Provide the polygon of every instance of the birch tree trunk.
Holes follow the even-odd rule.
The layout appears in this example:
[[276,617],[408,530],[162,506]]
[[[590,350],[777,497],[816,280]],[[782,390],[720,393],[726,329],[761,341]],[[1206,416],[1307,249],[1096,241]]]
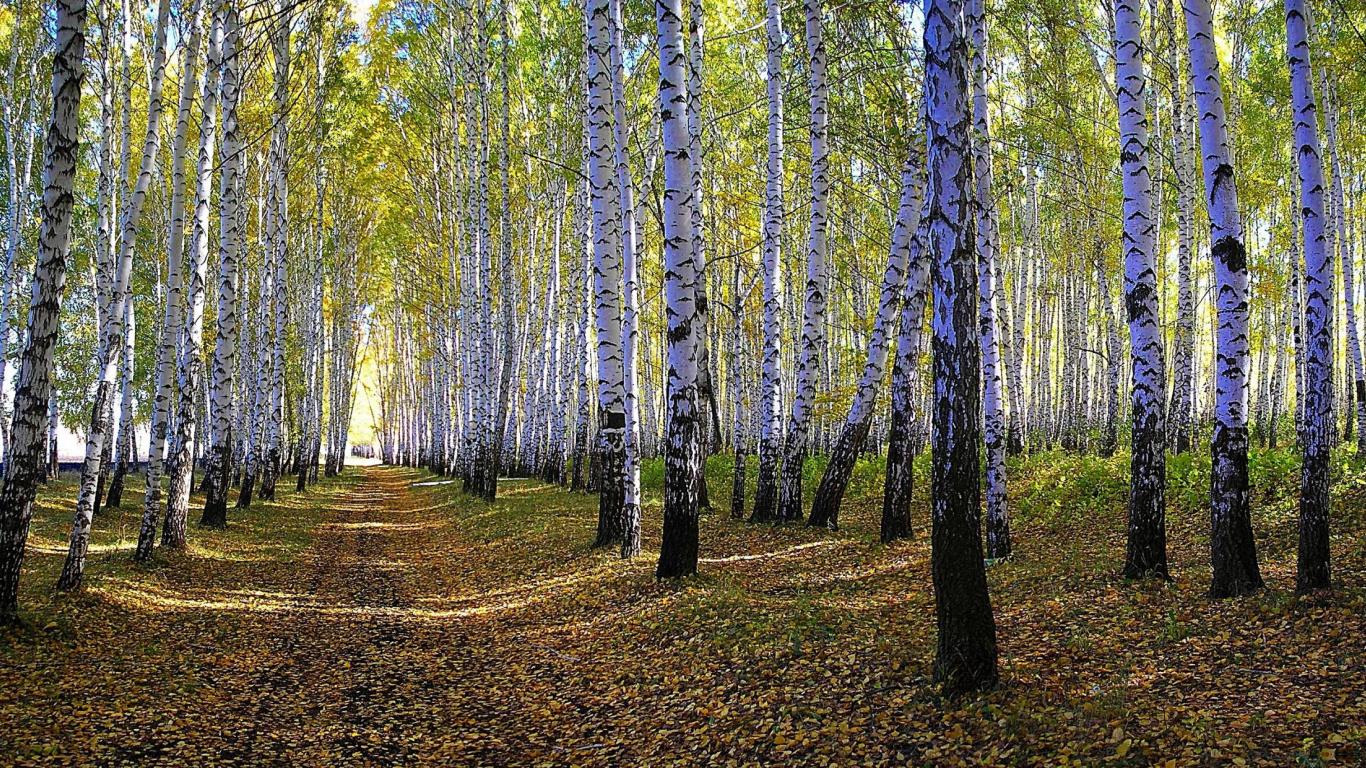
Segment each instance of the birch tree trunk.
[[136,446],[135,434],[134,391],[133,385],[135,341],[136,337],[134,307],[131,295],[125,306],[119,378],[120,404],[113,473],[105,503],[106,507],[120,507],[127,473],[131,462],[136,462],[135,450]]
[[949,695],[992,687],[997,682],[995,624],[988,593],[981,542],[979,456],[980,426],[978,419],[980,361],[977,335],[977,276],[972,218],[971,113],[968,72],[968,46],[962,0],[927,0],[924,36],[928,138],[929,242],[934,303],[933,326],[934,371],[933,464],[931,496],[932,522],[932,572],[939,634],[934,677]]
[[[1330,455],[1335,436],[1331,416],[1331,373],[1333,369],[1333,312],[1331,288],[1333,262],[1325,243],[1324,182],[1318,128],[1318,113],[1313,85],[1309,43],[1308,14],[1304,0],[1285,0],[1288,62],[1291,74],[1294,133],[1301,204],[1300,223],[1303,229],[1306,298],[1305,307],[1305,345],[1308,363],[1305,367],[1304,420],[1301,439],[1302,461],[1296,590],[1302,593],[1331,588],[1329,547]],[[1334,130],[1331,115],[1328,130]]]
[[986,459],[987,558],[998,559],[1009,557],[1011,551],[1006,492],[1005,447],[1005,424],[1001,350],[997,300],[999,234],[997,213],[994,194],[987,92],[986,30],[983,0],[968,0],[966,8],[968,30],[972,38],[973,122],[973,165],[976,197],[974,208],[978,265],[978,299],[984,427]]
[[1173,381],[1167,425],[1169,441],[1175,453],[1187,453],[1191,448],[1195,382],[1195,306],[1193,264],[1193,246],[1196,191],[1195,169],[1192,145],[1194,116],[1190,91],[1178,60],[1176,38],[1176,21],[1170,0],[1166,0],[1167,60],[1172,82],[1171,97],[1173,118],[1172,133],[1172,152],[1177,188],[1178,250],[1178,282],[1177,324],[1173,339]]
[[1243,595],[1263,587],[1251,525],[1248,488],[1248,271],[1242,224],[1231,156],[1219,63],[1214,41],[1213,20],[1208,0],[1183,0],[1196,103],[1200,114],[1200,139],[1207,207],[1211,224],[1210,244],[1217,293],[1216,382],[1215,424],[1212,440],[1211,502],[1212,510],[1211,554],[1213,573],[1210,595],[1216,598]]
[[699,326],[698,290],[702,274],[693,250],[690,141],[686,124],[687,96],[685,88],[686,74],[681,0],[655,0],[660,73],[659,98],[664,164],[663,216],[665,309],[668,331],[667,413],[664,452],[664,493],[663,532],[656,576],[660,578],[678,578],[696,573],[698,555],[698,486],[702,447],[699,433],[702,421],[698,400],[698,355],[702,330]]
[[857,459],[868,434],[885,371],[892,328],[897,319],[906,280],[907,264],[912,252],[912,239],[919,226],[924,192],[923,151],[919,142],[912,142],[913,149],[901,172],[901,190],[898,210],[893,229],[888,261],[882,280],[878,306],[862,372],[854,398],[813,500],[809,525],[837,530],[839,510]]
[[196,170],[195,205],[186,282],[187,292],[184,334],[177,364],[178,398],[175,422],[174,452],[170,459],[169,486],[165,521],[161,543],[163,547],[184,548],[190,496],[196,426],[195,395],[201,387],[203,310],[206,274],[212,171],[214,167],[217,126],[218,91],[222,62],[236,60],[237,26],[235,16],[227,14],[228,2],[214,12],[201,97],[200,137]]
[[[1341,266],[1348,360],[1352,385],[1350,392],[1355,403],[1357,454],[1366,456],[1366,374],[1357,323],[1355,292],[1355,271],[1352,236],[1350,229],[1351,218],[1347,213],[1344,189],[1344,171],[1339,149],[1338,128],[1338,110],[1328,88],[1324,70],[1319,69],[1319,81],[1323,89],[1322,98],[1326,106],[1325,122],[1332,173],[1331,197],[1337,213],[1335,242],[1341,257]],[[1309,55],[1306,42],[1304,56],[1308,61]],[[1329,249],[1329,263],[1331,268],[1333,254]],[[1350,430],[1352,422],[1349,416],[1348,425]]]
[[760,389],[758,465],[756,494],[750,522],[766,522],[777,519],[778,484],[780,468],[782,400],[782,334],[783,298],[782,275],[783,181],[783,119],[782,28],[780,0],[766,0],[766,61],[768,112],[768,127],[765,194],[762,225],[763,315],[763,345]]
[[622,347],[625,419],[621,557],[630,558],[640,553],[641,488],[640,483],[640,424],[637,379],[638,375],[639,307],[638,238],[633,182],[628,163],[624,84],[622,0],[610,0],[610,59],[615,170],[622,217],[622,248],[624,303]]
[[205,4],[198,0],[194,4],[189,21],[189,41],[181,53],[182,65],[180,72],[180,96],[176,116],[175,136],[171,146],[171,229],[167,238],[167,271],[165,275],[165,304],[157,348],[156,373],[153,380],[152,425],[148,442],[148,473],[146,477],[146,491],[142,498],[142,525],[138,533],[138,547],[134,550],[133,559],[143,563],[151,557],[157,534],[157,523],[161,521],[161,478],[164,474],[168,424],[171,419],[171,401],[175,392],[175,352],[184,323],[184,280],[182,274],[184,250],[184,164],[190,131],[190,112],[194,105],[194,89],[199,85],[197,75]]
[[908,262],[908,274],[900,301],[897,353],[893,368],[891,390],[891,412],[887,446],[886,470],[880,536],[883,543],[910,537],[912,530],[910,511],[914,477],[913,464],[915,456],[923,442],[922,410],[917,407],[921,399],[920,359],[923,351],[923,330],[930,268],[928,246],[928,196],[917,214],[919,221],[912,237]]
[[829,165],[827,141],[828,91],[826,80],[826,54],[822,34],[822,0],[803,0],[810,88],[811,142],[811,215],[808,239],[805,299],[801,332],[800,357],[796,371],[796,389],[792,404],[785,444],[778,517],[786,522],[802,519],[802,482],[812,410],[816,394],[816,379],[820,366],[820,353],[825,345],[826,301],[824,286],[827,252],[826,238],[829,178]]
[[1121,169],[1124,200],[1123,206],[1124,284],[1131,350],[1131,466],[1126,557],[1123,573],[1126,578],[1169,578],[1166,558],[1164,407],[1165,370],[1157,310],[1157,280],[1151,178],[1148,161],[1148,129],[1140,11],[1138,0],[1115,0],[1116,83],[1121,151]]
[[504,441],[510,401],[513,370],[518,360],[514,330],[516,325],[516,299],[510,238],[509,163],[510,139],[509,116],[509,70],[508,57],[509,37],[507,8],[508,2],[504,0],[500,5],[501,47],[502,65],[500,69],[501,91],[501,134],[499,167],[501,192],[500,198],[499,279],[501,322],[504,332],[497,406],[490,432],[489,471],[483,491],[484,500],[491,502],[496,496],[497,483],[503,467]]
[[[233,431],[233,391],[239,329],[237,286],[243,234],[239,226],[243,156],[244,149],[238,119],[241,82],[237,61],[233,58],[224,58],[221,77],[222,115],[222,165],[219,183],[219,260],[217,289],[215,342],[211,365],[209,392],[211,418],[206,473],[205,503],[199,524],[209,527],[226,527]],[[224,37],[235,45],[240,27],[237,9],[231,5],[226,11]]]
[[129,285],[137,229],[160,143],[159,121],[162,109],[161,88],[165,65],[166,28],[170,10],[169,0],[159,0],[152,57],[147,126],[139,174],[123,209],[109,308],[97,358],[98,375],[76,507],[66,560],[57,583],[58,590],[73,590],[81,586],[91,527],[97,499],[97,487],[103,467],[115,384],[120,372],[119,360],[125,340],[125,321],[128,317]]
[[619,545],[625,537],[624,494],[626,410],[622,340],[622,262],[620,220],[620,196],[614,164],[613,114],[610,42],[611,0],[590,0],[587,4],[588,54],[588,156],[592,225],[594,318],[597,342],[598,389],[598,447],[599,509],[597,533],[594,546]]
[[270,150],[270,181],[268,218],[272,223],[267,232],[267,268],[271,273],[272,328],[270,350],[268,409],[265,415],[265,434],[260,494],[262,501],[274,500],[277,480],[281,469],[284,399],[286,300],[286,265],[289,243],[288,210],[289,126],[290,111],[289,86],[291,63],[290,32],[292,5],[282,2],[276,12],[279,16],[271,35],[275,63],[273,131]]
[[25,343],[21,356],[16,384],[10,449],[3,466],[3,485],[0,489],[0,624],[18,621],[17,591],[36,487],[43,474],[43,423],[49,407],[53,364],[75,198],[73,193],[79,149],[79,109],[84,67],[86,4],[83,0],[56,0],[54,49],[51,84],[53,108],[44,144],[41,221]]

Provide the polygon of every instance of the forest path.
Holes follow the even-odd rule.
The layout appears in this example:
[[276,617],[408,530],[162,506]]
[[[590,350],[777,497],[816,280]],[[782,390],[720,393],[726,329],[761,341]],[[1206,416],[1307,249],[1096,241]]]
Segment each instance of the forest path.
[[[1366,503],[1357,490],[1340,497],[1335,572],[1344,586],[1331,598],[1293,599],[1294,509],[1262,512],[1264,570],[1273,589],[1242,601],[1207,600],[1203,509],[1171,516],[1175,584],[1129,584],[1116,578],[1123,549],[1124,488],[1095,514],[1044,513],[1017,495],[1017,559],[990,569],[1004,686],[980,699],[945,703],[929,685],[935,634],[927,536],[885,547],[875,542],[880,497],[866,492],[847,506],[839,533],[796,526],[753,526],[716,512],[704,514],[701,572],[679,584],[653,578],[660,528],[657,485],[647,485],[642,556],[623,562],[610,549],[592,549],[598,499],[532,480],[503,479],[494,505],[460,492],[460,484],[411,469],[369,466],[231,514],[226,531],[194,530],[188,552],[160,552],[150,567],[130,563],[139,511],[133,504],[97,518],[88,586],[80,595],[53,594],[75,495],[71,481],[52,486],[40,502],[25,568],[29,626],[0,635],[0,766],[497,766],[1054,764],[1064,748],[1083,764],[1225,765],[1238,756],[1249,765],[1286,766],[1306,754],[1330,764],[1363,764],[1366,722],[1365,659]],[[1051,489],[1070,469],[1053,463],[1033,466],[1035,482]]]
[[447,570],[438,560],[448,560],[452,550],[449,531],[442,531],[450,509],[434,501],[418,473],[386,467],[360,468],[361,478],[315,529],[313,544],[297,562],[291,582],[296,585],[301,610],[276,611],[262,627],[259,646],[270,650],[252,662],[254,677],[241,693],[223,704],[244,714],[256,729],[243,734],[239,753],[226,755],[249,764],[274,756],[284,763],[393,765],[414,763],[438,746],[445,736],[457,740],[463,703],[454,700],[451,683],[471,654],[448,616],[427,607],[445,590]]

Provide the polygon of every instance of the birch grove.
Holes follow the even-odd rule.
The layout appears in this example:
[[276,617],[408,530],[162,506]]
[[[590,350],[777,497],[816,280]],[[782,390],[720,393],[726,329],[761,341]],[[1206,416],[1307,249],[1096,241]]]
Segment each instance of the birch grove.
[[[935,679],[957,694],[993,687],[1000,677],[993,591],[1039,554],[1040,489],[1092,483],[1048,509],[1106,526],[1104,570],[1129,580],[1198,581],[1212,599],[1252,595],[1275,581],[1277,510],[1298,505],[1297,592],[1332,591],[1347,477],[1366,447],[1366,365],[1362,349],[1363,127],[1356,7],[1287,0],[1275,15],[1248,1],[1132,0],[1022,10],[995,0],[932,0],[908,7],[658,0],[648,10],[619,0],[355,3],[215,0],[57,0],[5,6],[0,21],[4,254],[0,255],[0,616],[16,619],[26,547],[35,499],[61,498],[68,526],[58,590],[79,591],[111,556],[172,567],[246,521],[353,481],[358,464],[401,465],[493,512],[544,495],[539,521],[559,526],[557,499],[596,498],[596,526],[580,533],[584,552],[674,581],[732,562],[708,548],[735,537],[772,544],[762,559],[858,540],[927,561],[936,615]],[[1299,472],[1298,496],[1268,480],[1280,466]],[[127,544],[92,548],[92,536],[118,524]],[[829,579],[844,579],[846,566],[832,553]]]

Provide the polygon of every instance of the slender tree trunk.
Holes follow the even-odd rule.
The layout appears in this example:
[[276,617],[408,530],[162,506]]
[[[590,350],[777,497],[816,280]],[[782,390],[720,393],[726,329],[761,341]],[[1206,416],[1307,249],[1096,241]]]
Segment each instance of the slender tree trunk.
[[1126,578],[1156,577],[1168,580],[1165,517],[1165,439],[1164,406],[1165,371],[1161,332],[1158,326],[1157,281],[1151,182],[1148,160],[1148,129],[1140,4],[1135,0],[1116,0],[1116,72],[1124,210],[1123,235],[1125,280],[1124,284],[1131,350],[1131,423],[1132,445],[1126,557],[1123,573]]
[[784,449],[779,501],[779,518],[785,521],[799,521],[803,515],[802,494],[803,468],[808,449],[808,435],[816,394],[816,379],[820,366],[820,354],[825,345],[826,305],[827,301],[824,285],[827,268],[827,219],[829,176],[829,163],[827,142],[828,90],[826,79],[826,55],[822,33],[822,0],[803,0],[810,92],[811,136],[811,214],[808,238],[806,284],[800,347],[800,356],[796,372],[796,389],[792,404]]
[[1200,117],[1200,139],[1207,204],[1211,226],[1210,245],[1217,291],[1218,328],[1215,346],[1218,359],[1214,433],[1212,440],[1211,502],[1212,510],[1211,554],[1213,573],[1210,595],[1217,598],[1246,594],[1264,586],[1258,566],[1249,508],[1248,477],[1248,281],[1247,260],[1225,115],[1220,69],[1214,42],[1213,19],[1208,0],[1183,0],[1195,95]]
[[1012,551],[1007,506],[1005,456],[1005,423],[1001,349],[997,297],[999,235],[993,176],[987,94],[986,27],[982,0],[969,0],[966,7],[968,30],[972,38],[973,124],[973,164],[976,196],[974,208],[978,265],[978,299],[986,470],[987,556],[993,559],[1008,558]]
[[589,90],[588,159],[592,213],[593,285],[594,315],[597,338],[598,390],[598,428],[599,514],[595,546],[619,545],[625,536],[624,494],[626,410],[622,342],[622,263],[620,221],[620,196],[614,165],[610,40],[610,0],[590,0],[587,5],[589,45],[588,64]]
[[887,444],[886,472],[880,534],[883,543],[910,537],[912,532],[910,512],[914,477],[914,459],[924,442],[922,409],[918,407],[921,400],[920,360],[924,344],[923,330],[930,268],[928,246],[928,196],[918,212],[919,221],[912,238],[907,279],[902,293],[896,358],[894,363],[891,388],[891,414]]
[[614,159],[622,222],[622,245],[624,308],[622,334],[622,353],[625,418],[621,557],[630,558],[640,553],[640,518],[641,514],[639,405],[637,392],[638,366],[637,362],[639,311],[638,238],[633,182],[628,164],[624,85],[622,0],[610,0],[610,57]]
[[[1352,385],[1348,393],[1355,406],[1357,454],[1366,456],[1366,374],[1357,323],[1355,292],[1355,271],[1352,235],[1346,205],[1347,197],[1344,191],[1344,171],[1339,149],[1338,128],[1338,111],[1329,91],[1324,70],[1319,69],[1319,81],[1323,91],[1321,97],[1326,106],[1325,122],[1332,173],[1331,195],[1334,207],[1337,211],[1335,241],[1341,257],[1342,286],[1345,309],[1346,336],[1349,373]],[[1347,420],[1349,436],[1353,423],[1350,416]],[[1304,55],[1307,62],[1309,55],[1306,42]],[[1331,248],[1329,254],[1330,270],[1332,266]],[[1292,50],[1292,68],[1295,54]],[[1287,3],[1287,13],[1291,12]]]
[[143,515],[134,560],[145,561],[150,558],[155,541],[157,526],[162,517],[162,482],[174,385],[176,351],[184,316],[183,280],[182,275],[185,220],[185,167],[187,142],[195,89],[198,85],[197,70],[202,34],[203,2],[195,2],[189,19],[188,44],[182,52],[182,73],[176,127],[171,152],[171,176],[170,225],[167,246],[166,296],[161,330],[157,351]]
[[226,5],[215,12],[212,24],[201,100],[200,138],[196,170],[195,205],[187,273],[186,324],[177,366],[177,376],[179,395],[175,417],[176,429],[170,474],[166,516],[161,543],[163,547],[180,548],[185,547],[196,429],[195,395],[201,389],[201,350],[212,171],[214,167],[217,127],[218,87],[222,61],[236,59],[235,45],[237,33],[235,18],[225,13]]
[[[241,177],[244,149],[238,121],[240,90],[240,71],[234,58],[224,58],[222,70],[222,101],[223,157],[219,187],[219,260],[216,311],[217,322],[210,376],[209,397],[212,417],[206,471],[205,504],[199,524],[208,527],[226,527],[233,428],[233,391],[239,329],[239,312],[237,290],[242,234],[238,224],[241,204]],[[225,18],[225,42],[230,36],[234,45],[239,34],[240,24],[235,7],[230,7]]]
[[267,268],[271,273],[271,320],[268,410],[265,415],[265,439],[260,494],[263,501],[274,500],[277,481],[281,468],[285,382],[286,282],[286,264],[289,248],[288,207],[289,129],[290,108],[289,87],[291,63],[290,31],[292,4],[282,0],[276,11],[278,16],[271,34],[275,64],[273,132],[270,150],[270,183],[268,220],[272,222],[267,231]]
[[1191,449],[1195,386],[1195,305],[1193,264],[1196,188],[1194,156],[1192,148],[1195,116],[1188,81],[1180,67],[1176,34],[1178,23],[1169,0],[1163,4],[1166,13],[1167,61],[1171,79],[1172,126],[1171,131],[1172,153],[1177,187],[1178,259],[1177,280],[1177,321],[1173,341],[1173,381],[1167,424],[1169,441],[1175,454],[1186,453]]
[[1324,200],[1324,180],[1318,131],[1318,113],[1313,86],[1307,10],[1304,0],[1285,0],[1288,60],[1291,73],[1295,141],[1301,202],[1300,223],[1303,228],[1306,290],[1305,344],[1308,355],[1304,378],[1306,387],[1304,416],[1299,531],[1296,588],[1301,593],[1331,588],[1329,545],[1330,480],[1330,454],[1334,438],[1331,418],[1331,373],[1333,369],[1333,307],[1331,289],[1333,263],[1325,243]]
[[882,280],[878,306],[867,351],[867,357],[850,410],[831,454],[813,501],[809,526],[837,529],[840,506],[855,465],[869,431],[885,370],[892,329],[897,318],[905,287],[908,261],[912,258],[912,240],[919,226],[924,190],[923,163],[923,145],[913,141],[913,149],[901,172],[901,189],[898,211],[893,230],[888,262]]
[[756,494],[750,522],[766,522],[777,519],[777,501],[780,466],[782,398],[782,300],[783,159],[782,25],[780,0],[766,0],[766,20],[768,127],[765,195],[762,221],[763,317],[762,375],[760,385],[758,464]]
[[44,145],[42,183],[41,222],[28,318],[28,334],[21,357],[16,386],[10,450],[3,465],[3,485],[0,489],[0,624],[18,621],[18,585],[37,483],[42,478],[43,422],[51,396],[53,353],[56,345],[74,203],[73,189],[79,152],[79,113],[85,43],[86,3],[82,0],[56,0],[54,49],[51,85],[53,108]]
[[702,421],[698,400],[698,355],[700,334],[698,293],[702,272],[693,249],[690,145],[686,124],[685,55],[683,49],[681,0],[656,0],[656,13],[660,71],[659,99],[664,160],[664,194],[663,199],[665,307],[668,330],[667,433],[665,444],[663,533],[656,577],[679,578],[696,573],[699,541],[698,481],[700,476],[701,444],[698,434]]
[[135,426],[133,377],[134,373],[135,320],[132,297],[125,305],[124,330],[122,342],[123,348],[120,361],[120,415],[117,434],[114,467],[105,504],[109,507],[120,507],[126,478],[131,462],[136,461],[135,450],[136,442],[134,432]]
[[129,283],[137,229],[160,142],[159,121],[162,109],[161,87],[164,74],[166,38],[170,7],[169,0],[159,0],[152,58],[147,127],[139,174],[123,209],[108,313],[97,359],[98,376],[82,474],[67,556],[56,588],[72,591],[81,585],[89,540],[90,530],[98,495],[97,487],[103,468],[115,382],[119,377],[119,360],[123,345],[130,289]]

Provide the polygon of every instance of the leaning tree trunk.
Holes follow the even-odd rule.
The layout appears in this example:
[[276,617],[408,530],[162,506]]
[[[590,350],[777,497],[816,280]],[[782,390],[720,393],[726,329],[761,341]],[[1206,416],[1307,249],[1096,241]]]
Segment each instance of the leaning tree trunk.
[[920,359],[923,351],[923,330],[930,265],[927,244],[928,210],[923,202],[912,240],[908,274],[902,295],[896,356],[892,373],[890,423],[887,441],[886,470],[880,536],[883,543],[910,537],[912,530],[910,510],[914,476],[913,465],[915,456],[923,442],[922,415],[916,408],[921,399]]
[[1168,577],[1165,519],[1165,438],[1164,407],[1165,371],[1161,332],[1158,326],[1156,255],[1146,110],[1146,93],[1140,11],[1136,0],[1115,0],[1116,83],[1120,137],[1123,197],[1124,286],[1131,348],[1131,466],[1126,557],[1123,573],[1126,578]]
[[1248,276],[1246,252],[1225,113],[1220,68],[1214,41],[1213,20],[1208,0],[1183,0],[1196,104],[1200,118],[1200,141],[1207,206],[1211,226],[1210,245],[1217,291],[1216,382],[1215,424],[1211,445],[1211,555],[1213,575],[1210,596],[1218,598],[1244,594],[1262,587],[1250,517],[1248,483],[1248,433],[1247,424],[1249,352],[1248,335]]
[[125,304],[124,330],[122,342],[123,348],[120,361],[120,415],[116,437],[114,467],[105,503],[107,507],[120,507],[126,478],[131,462],[135,462],[136,441],[133,432],[135,425],[133,379],[134,375],[135,321],[132,300]]
[[[243,144],[237,116],[240,96],[240,75],[235,59],[224,58],[221,87],[222,101],[223,159],[219,184],[220,215],[219,226],[219,257],[215,341],[210,373],[209,396],[211,417],[206,472],[205,504],[199,524],[209,527],[226,527],[233,428],[233,386],[239,328],[237,289],[242,233],[239,224]],[[225,40],[230,38],[235,46],[239,28],[236,8],[230,8],[225,19]]]
[[1288,57],[1291,74],[1295,141],[1301,199],[1306,288],[1305,335],[1306,352],[1304,424],[1301,437],[1302,461],[1300,511],[1296,588],[1300,593],[1330,588],[1329,526],[1330,454],[1334,438],[1331,411],[1333,356],[1332,258],[1325,244],[1324,184],[1311,65],[1307,11],[1304,0],[1285,0]]
[[830,457],[814,498],[808,526],[837,529],[840,506],[858,457],[868,434],[885,370],[891,332],[900,307],[913,237],[919,226],[924,190],[922,144],[913,140],[911,153],[902,170],[900,200],[887,265],[883,276],[877,312],[867,350],[867,357],[855,397]]
[[67,557],[57,584],[59,590],[73,590],[81,585],[89,541],[90,529],[97,501],[97,486],[103,469],[115,383],[119,376],[119,360],[123,345],[130,289],[129,283],[138,224],[149,187],[160,142],[159,122],[162,109],[161,87],[165,68],[166,29],[170,10],[169,0],[160,0],[154,35],[147,125],[140,170],[122,215],[109,308],[96,361],[98,375],[83,467]]
[[36,487],[43,474],[43,423],[49,407],[53,365],[75,199],[73,193],[79,149],[79,113],[85,42],[86,3],[82,0],[56,0],[52,83],[53,109],[44,145],[42,183],[41,222],[27,325],[28,333],[21,357],[16,384],[10,448],[3,467],[3,485],[0,489],[0,623],[12,623],[18,620],[17,592]]
[[656,0],[656,13],[660,71],[659,99],[664,160],[663,231],[667,340],[667,431],[664,449],[664,493],[663,532],[656,577],[677,579],[697,571],[699,535],[698,484],[702,449],[699,432],[702,422],[698,398],[699,309],[697,299],[702,274],[693,247],[695,242],[691,230],[691,162],[687,124],[681,0]]
[[614,164],[610,42],[610,0],[590,0],[586,6],[589,43],[588,66],[588,156],[592,226],[594,320],[596,329],[598,374],[598,425],[597,448],[599,492],[599,513],[595,546],[619,545],[624,538],[625,400],[621,312],[622,263],[620,225],[620,198]]
[[777,502],[781,444],[782,382],[781,326],[783,313],[782,302],[783,148],[783,120],[781,3],[777,0],[766,0],[767,15],[766,20],[768,119],[766,183],[762,225],[763,295],[763,345],[760,389],[758,465],[756,494],[750,522],[767,522],[777,518]]
[[977,339],[977,276],[972,218],[971,113],[968,73],[968,46],[962,0],[928,0],[924,33],[928,130],[929,247],[932,260],[934,374],[931,568],[936,599],[938,637],[935,676],[949,695],[989,688],[997,682],[995,625],[987,587],[981,540],[979,458],[980,426],[978,421],[980,360]]

